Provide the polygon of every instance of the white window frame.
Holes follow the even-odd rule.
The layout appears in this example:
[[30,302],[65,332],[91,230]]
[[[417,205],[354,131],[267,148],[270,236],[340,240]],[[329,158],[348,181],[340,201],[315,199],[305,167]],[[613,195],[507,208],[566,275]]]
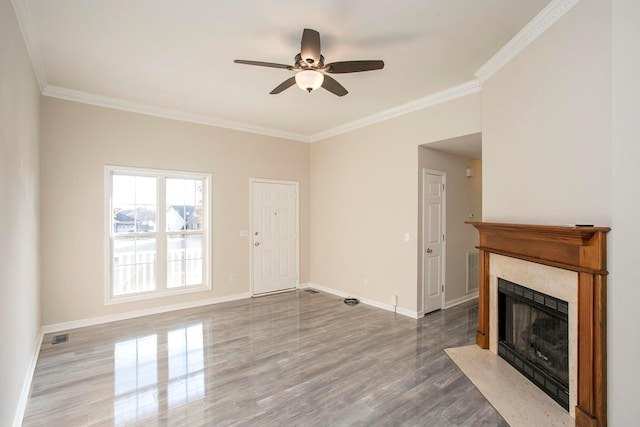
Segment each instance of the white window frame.
[[[104,287],[105,305],[109,305],[144,300],[148,300],[166,296],[206,291],[212,289],[211,271],[212,261],[211,251],[212,243],[212,175],[205,173],[155,169],[108,165],[104,166],[104,228],[105,234],[104,257],[105,279]],[[112,197],[112,174],[123,174],[139,176],[148,176],[157,178],[156,241],[156,259],[157,277],[156,290],[132,295],[120,296],[114,296],[112,290],[113,252]],[[197,286],[186,286],[174,288],[167,288],[167,259],[166,246],[167,236],[175,233],[166,231],[165,183],[167,178],[188,179],[196,179],[204,181],[203,198],[203,203],[205,207],[202,222],[204,228],[203,237],[203,271],[202,284]]]

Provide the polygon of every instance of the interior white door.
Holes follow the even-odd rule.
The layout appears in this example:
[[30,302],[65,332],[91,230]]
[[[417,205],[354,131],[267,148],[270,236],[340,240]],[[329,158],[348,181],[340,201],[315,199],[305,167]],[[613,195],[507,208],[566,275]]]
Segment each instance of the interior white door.
[[444,180],[442,175],[431,173],[425,170],[423,174],[423,255],[422,263],[423,291],[423,307],[425,314],[442,308],[444,277],[443,273],[444,261]]
[[297,287],[297,276],[298,266],[297,205],[297,184],[285,182],[272,182],[252,181],[252,289],[254,295],[280,291]]

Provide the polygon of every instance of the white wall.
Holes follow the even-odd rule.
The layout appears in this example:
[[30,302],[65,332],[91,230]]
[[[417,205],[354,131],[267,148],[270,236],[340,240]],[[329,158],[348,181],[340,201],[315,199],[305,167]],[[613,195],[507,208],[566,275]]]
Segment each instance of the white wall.
[[483,165],[485,173],[483,185],[484,220],[545,224],[584,223],[611,225],[611,51],[610,0],[583,0],[571,10],[493,77],[482,84]]
[[[249,237],[239,237],[240,229],[249,229],[249,177],[300,181],[300,282],[308,282],[309,214],[309,144],[115,110],[45,97],[42,102],[41,159],[42,299],[42,322],[47,325],[160,308],[167,305],[186,304],[249,293]],[[103,168],[106,164],[213,173],[213,231],[212,266],[213,290],[144,301],[104,306],[104,227],[103,223],[104,189]],[[232,284],[228,279],[232,272],[236,277]]]
[[40,336],[39,289],[38,150],[39,111],[40,93],[10,1],[1,1],[0,6],[0,233],[2,246],[0,260],[0,335],[2,339],[0,354],[0,426],[11,426],[14,418],[21,419],[25,401],[20,401],[23,391],[23,384],[30,385],[31,364]]
[[[428,148],[428,144],[419,148],[419,199],[420,219],[422,215],[422,169],[424,168],[446,172],[446,259],[445,282],[445,302],[459,301],[464,298],[475,293],[474,291],[468,293],[466,287],[466,252],[478,252],[475,248],[478,244],[479,238],[477,231],[474,227],[463,223],[470,220],[468,216],[469,212],[474,212],[474,220],[482,219],[481,184],[482,177],[481,166],[481,161],[469,159]],[[423,250],[418,241],[418,282],[422,283],[421,259]],[[466,167],[470,167],[474,170],[474,174],[471,178],[466,176]],[[420,223],[418,232],[421,237],[422,228]]]
[[[480,132],[479,97],[477,93],[442,104],[311,144],[311,260],[310,275],[312,283],[385,304],[391,304],[391,295],[398,295],[398,307],[418,312],[417,254],[419,213],[418,208],[418,146],[425,143]],[[405,243],[403,236],[407,231],[411,240]]]
[[609,268],[610,272],[608,292],[608,405],[610,426],[625,426],[636,425],[640,416],[640,406],[637,399],[637,390],[640,383],[640,371],[636,366],[640,353],[640,333],[636,330],[640,324],[640,311],[637,306],[640,299],[640,289],[638,277],[638,239],[640,235],[640,222],[637,217],[640,210],[640,168],[638,164],[640,157],[640,121],[638,117],[640,110],[640,86],[637,81],[640,74],[640,26],[637,19],[640,14],[640,3],[636,0],[614,0],[612,25],[613,45],[613,194],[613,210],[612,231],[609,236]]

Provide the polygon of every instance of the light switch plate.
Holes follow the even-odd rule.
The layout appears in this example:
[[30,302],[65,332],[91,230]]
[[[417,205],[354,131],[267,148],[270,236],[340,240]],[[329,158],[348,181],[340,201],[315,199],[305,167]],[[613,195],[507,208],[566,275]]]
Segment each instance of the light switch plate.
[[240,230],[240,237],[248,237],[249,235],[249,231],[247,230]]

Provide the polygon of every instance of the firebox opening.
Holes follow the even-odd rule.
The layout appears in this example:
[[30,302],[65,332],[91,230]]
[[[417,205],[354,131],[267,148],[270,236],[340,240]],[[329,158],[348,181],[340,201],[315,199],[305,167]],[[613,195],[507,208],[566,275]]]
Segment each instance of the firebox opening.
[[569,411],[569,355],[568,324],[568,306],[567,302],[505,280],[498,277],[498,354],[562,406],[565,410]]

